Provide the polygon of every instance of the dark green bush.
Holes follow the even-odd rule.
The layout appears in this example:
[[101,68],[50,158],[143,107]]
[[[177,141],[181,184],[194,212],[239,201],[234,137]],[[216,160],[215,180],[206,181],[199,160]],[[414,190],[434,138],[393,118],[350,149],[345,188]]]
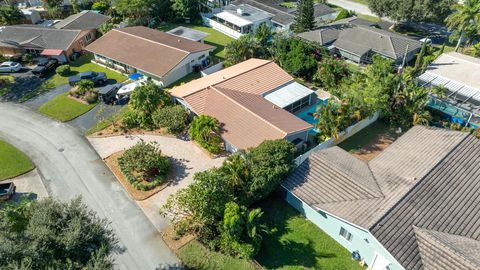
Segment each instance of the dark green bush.
[[152,118],[154,125],[158,128],[165,128],[169,133],[176,134],[180,134],[185,130],[188,116],[187,113],[183,107],[179,105],[174,106],[168,106],[160,109],[154,112]]
[[62,65],[56,68],[56,73],[62,76],[68,76],[70,74],[71,70],[69,65]]
[[127,179],[130,184],[137,190],[148,190],[152,189],[166,181],[166,177],[169,172],[171,163],[169,159],[161,154],[161,150],[154,145],[141,141],[131,148],[125,151],[125,152],[122,156],[118,158],[118,162],[120,169]]

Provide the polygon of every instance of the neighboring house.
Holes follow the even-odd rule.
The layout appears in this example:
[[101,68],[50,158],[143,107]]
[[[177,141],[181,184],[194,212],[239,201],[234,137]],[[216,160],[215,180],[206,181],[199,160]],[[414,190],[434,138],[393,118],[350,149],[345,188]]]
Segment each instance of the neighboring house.
[[454,122],[470,126],[476,128],[480,127],[480,59],[455,52],[451,52],[443,54],[427,67],[426,72],[417,78],[420,85],[428,87],[443,86],[448,92],[441,96],[432,96],[429,105],[432,108],[440,111]]
[[[294,1],[287,3],[293,4],[293,8],[288,8],[284,5],[286,1],[280,0],[236,0],[232,2],[235,5],[243,4],[247,4],[257,8],[274,15],[271,20],[273,25],[276,29],[280,29],[289,30],[294,21],[294,18],[296,10],[296,2]],[[316,3],[318,4],[314,4],[314,16],[317,23],[321,23],[333,21],[338,16],[338,11],[337,11],[325,4]]]
[[287,73],[272,61],[257,59],[250,59],[246,61],[174,88],[170,92],[177,101],[195,115],[209,115],[218,119],[222,125],[222,136],[227,151],[234,152],[240,149],[248,149],[257,146],[265,140],[274,139],[286,139],[301,147],[306,142],[309,130],[314,127],[291,113],[314,103],[315,99],[314,92],[297,82]]
[[16,26],[5,26],[0,32],[0,52],[5,55],[9,55],[29,53],[36,55],[42,55],[56,58],[62,62],[67,62],[69,58],[73,53],[82,51],[89,43],[93,41],[95,37],[91,30],[72,30],[48,28],[32,25],[20,25]]
[[39,11],[34,9],[21,9],[21,11],[25,17],[25,22],[23,23],[30,24],[36,24],[42,21],[42,19]]
[[214,50],[215,47],[197,42],[149,28],[141,26],[137,26],[111,30],[88,46],[86,50],[94,54],[96,62],[129,74],[136,73],[143,74],[167,86],[180,79],[192,72],[195,67],[205,65],[210,52]]
[[[289,30],[294,21],[294,15],[297,8],[287,8],[282,5],[284,1],[268,0],[237,0],[228,5],[218,9],[210,14],[204,14],[204,22],[208,25],[232,37],[237,38],[244,34],[246,34],[256,30],[261,24],[265,24],[275,30]],[[317,23],[331,21],[335,19],[338,14],[338,12],[324,4],[315,4],[314,10],[315,19]]]
[[201,31],[190,28],[179,26],[167,32],[167,33],[180,37],[194,41],[202,43],[204,43],[204,39],[210,34]]
[[372,56],[375,54],[388,58],[394,61],[396,65],[400,65],[411,62],[422,47],[422,43],[418,41],[402,35],[373,27],[369,25],[365,25],[363,20],[352,19],[348,19],[329,24],[324,26],[319,29],[298,34],[299,37],[305,40],[317,43],[328,48],[331,52],[351,61],[360,64],[370,64],[372,61]]
[[352,257],[362,260],[373,270],[396,270],[400,269],[417,270],[425,269],[446,270],[467,270],[480,269],[480,221],[479,217],[480,209],[480,141],[469,133],[416,125],[375,158],[368,162],[361,161],[339,147],[334,147],[315,152],[294,171],[282,185],[286,191],[286,200],[308,218],[352,253]]
[[244,34],[247,34],[254,31],[262,24],[266,24],[267,26],[271,26],[271,19],[274,15],[249,5],[241,4],[239,5],[229,5],[225,7],[219,12],[214,14],[209,18],[204,18],[205,24],[221,32],[234,38],[238,38]]
[[84,10],[76,14],[74,14],[59,22],[53,25],[54,28],[59,29],[82,30],[93,29],[97,29],[103,24],[107,22],[111,19],[109,16],[103,15],[97,12],[88,10]]

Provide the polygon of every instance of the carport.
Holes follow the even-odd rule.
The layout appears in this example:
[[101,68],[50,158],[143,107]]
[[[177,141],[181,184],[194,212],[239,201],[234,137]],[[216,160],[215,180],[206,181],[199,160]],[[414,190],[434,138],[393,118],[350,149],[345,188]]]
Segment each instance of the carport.
[[45,56],[57,59],[60,63],[64,63],[68,62],[63,50],[57,49],[44,49],[41,53],[42,56]]

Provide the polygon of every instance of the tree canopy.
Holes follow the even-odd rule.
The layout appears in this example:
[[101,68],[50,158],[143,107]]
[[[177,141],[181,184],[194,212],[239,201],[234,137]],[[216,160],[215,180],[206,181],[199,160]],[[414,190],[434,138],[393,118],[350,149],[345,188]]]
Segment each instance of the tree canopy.
[[454,31],[450,38],[457,38],[458,40],[455,50],[457,51],[461,44],[462,39],[466,38],[469,43],[478,38],[480,31],[480,0],[467,0],[462,4],[455,4],[453,13],[448,16],[445,20],[450,31]]
[[220,122],[216,118],[206,115],[200,115],[193,120],[190,126],[189,131],[189,135],[192,139],[198,143],[204,148],[212,153],[217,154],[222,152],[222,140],[220,136],[221,130]]
[[25,19],[25,17],[21,11],[16,7],[12,6],[1,6],[0,9],[0,26],[19,24]]
[[297,3],[297,9],[295,13],[293,25],[293,30],[297,33],[299,33],[307,31],[313,29],[315,26],[314,8],[314,4],[313,0],[299,0]]
[[171,104],[171,98],[169,94],[158,86],[153,81],[149,80],[144,84],[135,88],[135,89],[131,95],[128,105],[131,113],[130,117],[135,118],[137,122],[141,127],[145,127],[149,128],[153,126],[153,122],[152,117],[153,113],[158,109]]
[[317,69],[317,62],[315,57],[316,51],[315,46],[297,38],[289,37],[279,34],[277,34],[273,42],[272,49],[272,55],[275,62],[281,66],[286,71],[292,75],[304,78],[304,79],[311,80]]
[[60,202],[53,199],[44,199],[40,201],[24,201],[19,204],[12,204],[0,209],[0,265],[10,269],[103,269],[113,269],[113,261],[109,254],[117,245],[117,240],[107,220],[99,218],[96,213],[90,210],[78,198],[66,203]]
[[232,41],[226,45],[225,50],[225,66],[231,66],[252,58],[258,58],[264,56],[264,48],[259,40],[252,34],[244,35],[237,39]]
[[262,214],[257,210],[246,211],[251,205],[269,195],[272,191],[279,187],[284,178],[293,168],[295,145],[285,140],[276,140],[272,141],[266,141],[248,152],[240,151],[228,157],[220,168],[215,168],[195,174],[193,184],[169,197],[166,205],[161,209],[162,213],[171,217],[176,228],[181,227],[185,230],[196,233],[200,240],[212,247],[216,248],[235,256],[247,257],[254,256],[259,247],[261,239],[258,234],[256,219]]
[[374,13],[381,17],[388,17],[394,20],[401,21],[411,21],[418,22],[431,21],[442,22],[447,17],[450,12],[451,6],[457,1],[453,0],[414,0],[416,1],[408,0],[368,0],[368,6]]

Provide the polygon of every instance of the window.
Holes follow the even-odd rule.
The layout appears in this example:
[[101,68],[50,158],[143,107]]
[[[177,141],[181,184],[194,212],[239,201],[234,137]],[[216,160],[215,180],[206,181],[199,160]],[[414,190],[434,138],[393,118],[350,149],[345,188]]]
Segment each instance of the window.
[[347,241],[351,242],[352,238],[353,238],[352,234],[345,229],[346,228],[341,227],[340,231],[340,235],[346,239]]
[[199,60],[203,59],[205,56],[203,53],[198,59]]
[[90,31],[85,37],[85,41],[88,42],[92,40],[92,34]]

